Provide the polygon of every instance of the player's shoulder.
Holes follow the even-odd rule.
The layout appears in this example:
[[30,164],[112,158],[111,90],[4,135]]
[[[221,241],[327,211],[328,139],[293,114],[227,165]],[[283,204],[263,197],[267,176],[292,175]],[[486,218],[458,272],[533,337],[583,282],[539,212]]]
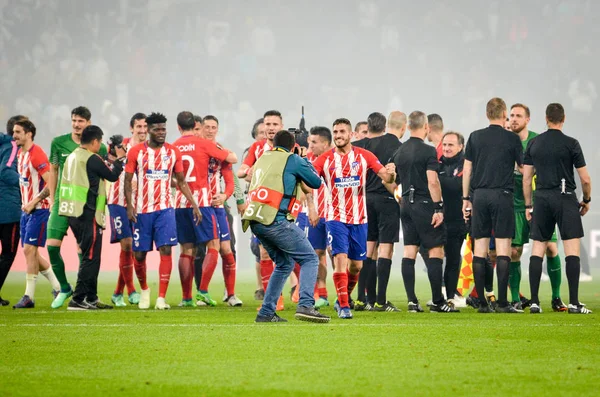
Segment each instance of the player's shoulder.
[[51,144],[54,145],[61,145],[68,142],[72,140],[71,133],[66,133],[68,134],[65,134],[57,136],[53,139]]
[[352,142],[352,146],[360,148],[365,148],[370,140],[370,138],[366,138],[366,137],[359,140]]
[[132,144],[132,146],[129,150],[130,152],[133,151],[138,152],[144,150],[146,147],[146,143],[144,142],[143,142],[136,144]]

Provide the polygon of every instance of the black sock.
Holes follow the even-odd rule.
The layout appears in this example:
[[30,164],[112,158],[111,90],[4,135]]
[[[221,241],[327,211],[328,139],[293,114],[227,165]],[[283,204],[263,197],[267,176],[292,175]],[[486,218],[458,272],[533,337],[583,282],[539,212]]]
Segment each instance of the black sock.
[[387,295],[387,288],[391,271],[392,261],[391,259],[379,258],[377,264],[377,283],[378,287],[377,296],[377,303],[381,305],[385,304],[387,301],[386,293]]
[[369,271],[374,264],[374,260],[370,258],[366,258],[363,262],[363,266],[359,274],[358,282],[357,287],[358,292],[357,293],[357,300],[361,302],[366,302],[366,291],[365,293],[366,287],[367,279]]
[[508,305],[508,301],[507,297],[508,291],[509,275],[510,257],[506,256],[498,256],[497,259],[496,268],[498,280],[498,301],[499,305],[504,306]]
[[444,303],[444,298],[442,292],[443,270],[443,259],[439,258],[435,258],[429,257],[426,263],[427,267],[427,272],[430,283],[432,294],[432,300],[434,304],[439,305]]
[[418,300],[415,294],[415,259],[403,258],[401,265],[401,270],[404,284],[407,296],[409,302],[418,303]]
[[569,303],[573,305],[579,305],[578,290],[579,286],[580,268],[581,268],[579,256],[567,256],[565,259],[565,267],[569,288]]
[[480,305],[484,307],[487,303],[485,294],[486,276],[486,259],[481,257],[474,256],[472,264],[476,291],[479,297]]
[[531,302],[539,305],[539,290],[541,278],[542,270],[542,266],[543,258],[536,256],[532,255],[530,258],[529,269],[529,277],[531,297]]
[[494,288],[493,284],[494,280],[494,264],[490,261],[492,260],[485,260],[485,291],[490,292],[492,292]]
[[366,281],[366,286],[367,302],[372,305],[374,305],[376,301],[377,295],[377,273],[378,271],[377,266],[379,259],[377,261],[373,261],[371,268],[367,274]]

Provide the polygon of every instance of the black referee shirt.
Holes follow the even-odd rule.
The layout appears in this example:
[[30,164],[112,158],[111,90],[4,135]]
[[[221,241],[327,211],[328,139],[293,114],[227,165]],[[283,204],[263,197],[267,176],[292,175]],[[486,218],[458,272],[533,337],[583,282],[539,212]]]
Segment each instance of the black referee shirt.
[[529,143],[525,151],[524,163],[535,167],[537,177],[536,180],[536,189],[541,190],[545,189],[560,190],[563,178],[565,181],[565,187],[567,191],[574,191],[576,187],[573,168],[583,168],[586,164],[583,153],[579,143],[576,139],[565,135],[562,131],[555,129],[551,129],[533,138]]
[[[392,161],[393,156],[395,152],[402,144],[394,134],[385,134],[374,138],[364,138],[358,141],[352,143],[352,145],[366,149],[373,153],[384,166]],[[366,190],[367,194],[380,194],[387,197],[393,197],[382,183],[381,178],[376,175],[372,170],[368,170],[366,182]]]
[[498,125],[490,125],[489,127],[475,131],[470,135],[466,146],[465,155],[465,159],[471,161],[473,166],[471,181],[471,186],[473,190],[480,189],[504,189],[512,192],[514,189],[514,176],[515,162],[519,165],[523,165],[523,151],[521,142],[517,134],[507,130]]
[[437,172],[439,166],[436,149],[432,146],[428,145],[420,138],[410,137],[408,141],[401,145],[394,155],[393,161],[396,166],[397,176],[396,183],[402,185],[402,196],[405,197],[409,195],[411,185],[414,189],[414,198],[427,199],[431,200],[428,184],[427,175],[428,170]]

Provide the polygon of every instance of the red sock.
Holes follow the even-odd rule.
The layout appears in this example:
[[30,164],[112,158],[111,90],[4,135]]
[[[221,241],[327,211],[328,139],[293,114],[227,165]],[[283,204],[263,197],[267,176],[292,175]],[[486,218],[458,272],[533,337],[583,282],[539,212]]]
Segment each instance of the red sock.
[[351,294],[357,283],[358,282],[359,274],[352,274],[349,272],[347,272],[348,280],[348,295],[352,295]]
[[222,255],[222,264],[223,274],[225,285],[227,291],[227,295],[230,296],[235,294],[236,269],[236,264],[235,257],[232,252],[226,255]]
[[267,289],[268,283],[272,273],[273,273],[274,268],[272,260],[261,260],[260,263],[261,278],[263,287],[263,290],[266,291]]
[[123,277],[123,273],[121,263],[120,265],[118,281],[114,292],[115,295],[122,295],[124,290],[125,284]]
[[181,254],[179,260],[178,265],[180,277],[182,288],[182,298],[185,300],[192,300],[193,269],[193,262],[194,258],[189,255]]
[[300,277],[300,265],[297,263],[296,262],[293,270],[293,271],[296,276],[298,279],[299,281]]
[[327,292],[327,288],[318,288],[318,296],[321,298],[327,299],[328,294]]
[[148,288],[146,277],[146,260],[141,261],[141,262],[134,258],[134,268],[142,290],[147,290]]
[[334,284],[336,288],[339,303],[341,308],[349,308],[348,291],[348,274],[344,272],[344,273],[333,272],[333,276]]
[[218,251],[214,249],[208,249],[202,266],[202,276],[200,286],[200,292],[207,292],[211,280],[217,265],[218,261]]
[[169,284],[172,268],[172,259],[171,255],[160,255],[159,272],[159,291],[158,298],[165,298],[166,294]]
[[[127,288],[128,293],[130,294],[135,291],[135,287],[133,279],[133,268],[134,268],[132,258],[132,251],[121,251],[120,256],[120,260],[119,264],[120,270],[120,274],[122,275],[123,281]],[[121,288],[121,293],[123,291]]]

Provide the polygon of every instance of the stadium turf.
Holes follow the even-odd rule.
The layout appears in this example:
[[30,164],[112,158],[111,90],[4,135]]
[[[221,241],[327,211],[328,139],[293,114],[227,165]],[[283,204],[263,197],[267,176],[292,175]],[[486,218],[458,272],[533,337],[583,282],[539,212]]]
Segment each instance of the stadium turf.
[[[586,316],[552,312],[549,303],[549,283],[542,283],[543,314],[478,314],[469,308],[459,314],[407,313],[401,278],[392,278],[390,300],[404,310],[400,313],[356,312],[354,320],[338,320],[330,306],[322,311],[333,316],[331,324],[306,324],[293,319],[294,307],[287,298],[283,316],[291,322],[284,324],[253,324],[258,302],[253,300],[253,283],[246,277],[238,286],[239,296],[244,302],[244,308],[230,308],[221,303],[215,308],[173,308],[169,311],[141,311],[132,306],[101,312],[70,312],[50,309],[51,295],[46,280],[38,280],[36,309],[16,311],[9,307],[0,307],[0,396],[135,395],[259,396],[460,395],[597,395],[600,382],[600,281],[581,284],[581,299],[596,313]],[[10,274],[1,295],[13,305],[24,291],[24,274]],[[108,303],[116,275],[104,274],[100,283],[101,298]],[[180,288],[175,270],[167,300],[174,307],[179,301]],[[418,281],[418,294],[426,301],[428,286],[424,278]],[[213,298],[220,297],[222,281],[216,279],[212,286]],[[153,305],[157,289],[156,280],[152,279]],[[562,296],[567,297],[566,284]]]

